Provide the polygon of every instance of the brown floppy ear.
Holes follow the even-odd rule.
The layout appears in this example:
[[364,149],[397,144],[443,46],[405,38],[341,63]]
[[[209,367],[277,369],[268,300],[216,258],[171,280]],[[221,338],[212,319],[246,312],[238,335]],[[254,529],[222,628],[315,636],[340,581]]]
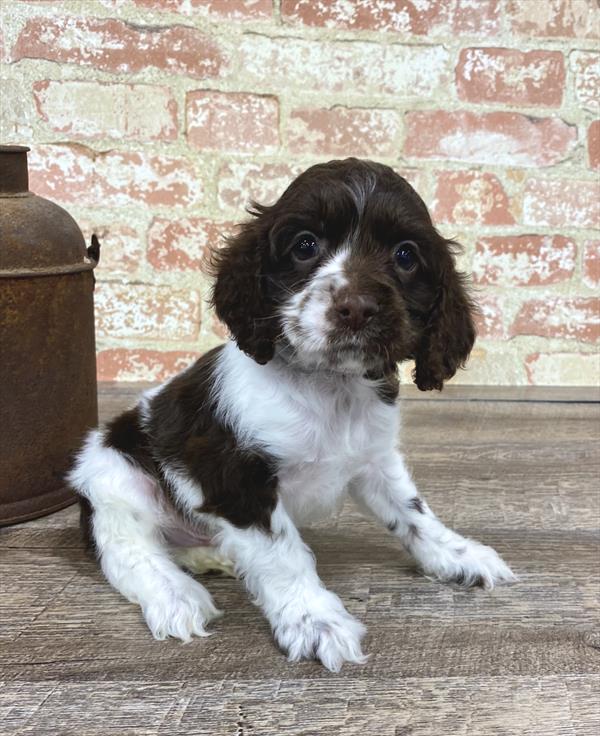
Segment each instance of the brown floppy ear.
[[465,277],[455,270],[452,258],[448,253],[448,261],[445,265],[441,278],[438,294],[420,343],[415,354],[415,368],[413,372],[414,381],[420,390],[442,390],[444,381],[450,379],[460,367],[464,366],[475,341],[476,333],[473,318],[475,307],[468,294],[465,285]]
[[[210,271],[216,277],[212,294],[212,303],[220,320],[226,324],[239,347],[256,361],[261,364],[267,363],[273,357],[275,339],[279,329],[278,322],[275,318],[274,307],[267,297],[264,270],[264,264],[268,254],[268,238],[258,219],[242,225],[239,234],[227,239],[225,247],[215,252],[211,260]],[[262,213],[263,208],[255,207],[252,212],[256,217]]]

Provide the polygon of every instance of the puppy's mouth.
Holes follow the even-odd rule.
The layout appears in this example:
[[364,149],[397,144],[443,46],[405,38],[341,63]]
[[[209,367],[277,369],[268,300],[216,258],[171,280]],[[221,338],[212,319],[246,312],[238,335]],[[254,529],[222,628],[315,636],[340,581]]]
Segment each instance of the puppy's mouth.
[[332,287],[318,289],[314,287],[296,295],[281,310],[281,335],[279,341],[279,351],[293,363],[305,369],[322,369],[348,373],[378,372],[398,359],[405,342],[402,336],[404,320],[397,314],[397,318],[390,318],[387,304],[381,305],[372,299],[348,292],[338,296]]
[[382,364],[389,361],[388,341],[382,338],[376,329],[370,328],[362,331],[349,334],[342,330],[333,332],[329,337],[327,353],[330,360],[335,363],[344,364],[355,364],[366,370],[378,369]]
[[333,343],[327,350],[327,362],[332,369],[342,372],[364,372],[370,370],[373,362],[364,350],[352,345],[337,344]]
[[293,330],[285,330],[279,344],[279,353],[288,360],[306,368],[331,370],[344,373],[363,373],[379,369],[390,360],[386,342],[377,337],[372,329],[355,332],[331,328],[324,334],[307,332],[296,323]]
[[342,355],[351,355],[355,357],[365,357],[371,352],[378,353],[377,342],[371,330],[365,330],[358,332],[350,332],[343,329],[331,329],[327,338],[327,351],[331,353],[338,353]]

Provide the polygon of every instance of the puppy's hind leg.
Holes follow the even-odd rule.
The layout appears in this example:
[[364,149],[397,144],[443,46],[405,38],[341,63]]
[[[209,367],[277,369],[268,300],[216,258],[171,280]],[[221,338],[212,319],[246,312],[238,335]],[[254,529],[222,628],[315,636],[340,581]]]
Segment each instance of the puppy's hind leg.
[[92,432],[89,437],[68,478],[74,487],[91,505],[91,538],[104,573],[109,582],[130,601],[139,604],[147,624],[156,639],[164,639],[170,636],[188,642],[193,635],[206,636],[206,623],[219,614],[208,591],[200,584],[182,571],[171,558],[162,533],[165,512],[157,482],[115,449],[103,445],[101,432]]

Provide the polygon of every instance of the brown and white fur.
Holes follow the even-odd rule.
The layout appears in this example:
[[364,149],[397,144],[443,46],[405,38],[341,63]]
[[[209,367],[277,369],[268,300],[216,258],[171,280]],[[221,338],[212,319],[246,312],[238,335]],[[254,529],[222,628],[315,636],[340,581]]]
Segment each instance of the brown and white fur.
[[186,573],[209,552],[222,564],[230,564],[270,623],[277,643],[293,661],[312,657],[337,672],[344,662],[364,663],[361,643],[365,626],[347,613],[341,600],[320,582],[313,555],[301,538],[298,527],[334,512],[348,495],[399,539],[427,575],[466,586],[495,584],[515,579],[511,571],[493,549],[451,531],[435,516],[414,485],[397,445],[399,427],[397,363],[415,359],[415,382],[421,390],[437,389],[465,363],[475,338],[471,303],[452,259],[454,244],[436,232],[424,203],[406,181],[384,165],[351,159],[314,166],[297,178],[273,207],[254,206],[253,216],[216,256],[213,301],[218,315],[229,327],[233,340],[207,354],[182,373],[141,397],[137,406],[88,436],[69,478],[81,497],[84,525],[108,581],[140,608],[155,638],[204,636],[207,623],[219,613],[205,587]]

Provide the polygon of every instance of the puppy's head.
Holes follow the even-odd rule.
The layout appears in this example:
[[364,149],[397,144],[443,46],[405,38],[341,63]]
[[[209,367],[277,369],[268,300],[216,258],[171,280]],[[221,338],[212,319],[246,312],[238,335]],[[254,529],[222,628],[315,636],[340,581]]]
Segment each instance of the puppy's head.
[[226,323],[240,348],[260,363],[267,363],[276,353],[306,369],[324,369],[377,376],[393,371],[397,362],[415,358],[414,380],[421,390],[439,389],[467,359],[475,338],[471,304],[453,260],[453,243],[442,238],[433,225],[425,204],[409,184],[387,166],[355,158],[313,166],[297,178],[272,207],[255,205],[250,213],[255,216],[215,256],[213,301],[219,318]]

